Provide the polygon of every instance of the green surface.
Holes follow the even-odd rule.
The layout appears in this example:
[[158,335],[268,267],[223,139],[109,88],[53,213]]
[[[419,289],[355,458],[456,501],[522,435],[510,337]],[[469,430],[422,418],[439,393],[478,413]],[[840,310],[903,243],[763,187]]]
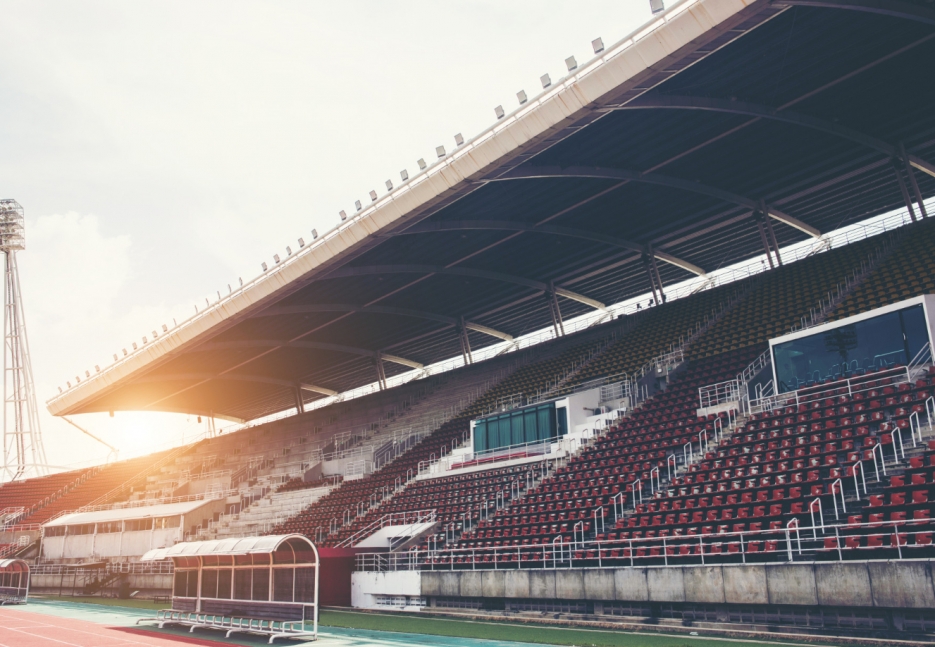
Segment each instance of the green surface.
[[476,639],[562,645],[605,647],[742,647],[769,644],[765,642],[688,636],[664,635],[603,630],[565,628],[531,624],[515,624],[494,621],[484,622],[443,618],[421,618],[408,615],[363,613],[347,611],[323,610],[320,615],[321,627],[338,627],[391,632],[400,632]]
[[172,604],[163,602],[157,603],[151,600],[141,599],[131,599],[108,598],[93,596],[68,596],[60,597],[56,596],[30,595],[30,599],[39,599],[50,602],[67,602],[138,609],[142,609],[155,610],[169,608]]

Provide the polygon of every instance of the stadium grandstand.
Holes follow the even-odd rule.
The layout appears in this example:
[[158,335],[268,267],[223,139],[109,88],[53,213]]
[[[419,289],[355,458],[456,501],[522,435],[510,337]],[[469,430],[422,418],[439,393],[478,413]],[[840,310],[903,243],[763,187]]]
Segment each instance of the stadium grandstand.
[[481,619],[561,619],[573,624],[746,637],[776,633],[822,642],[840,638],[928,643],[935,639],[935,363],[935,6],[926,0],[680,0],[614,45],[595,40],[593,60],[567,60],[568,75],[544,85],[475,138],[438,149],[438,159],[371,201],[295,253],[263,265],[262,275],[46,402],[54,416],[123,411],[179,412],[234,421],[237,427],[155,455],[0,485],[0,555],[31,563],[33,591],[60,591],[69,572],[75,594],[130,588],[170,598],[173,610],[196,612],[194,597],[173,575],[172,546],[203,541],[208,553],[241,538],[303,535],[321,555],[322,605]]

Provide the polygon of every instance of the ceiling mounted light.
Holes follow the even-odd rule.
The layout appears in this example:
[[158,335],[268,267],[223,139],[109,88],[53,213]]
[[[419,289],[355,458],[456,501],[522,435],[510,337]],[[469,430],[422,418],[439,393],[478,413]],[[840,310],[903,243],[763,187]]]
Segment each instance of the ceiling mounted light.
[[604,51],[604,46],[602,38],[598,37],[592,41],[592,47],[595,54],[599,54],[600,52]]
[[138,346],[136,342],[132,342],[132,347],[134,351],[138,349]]
[[502,105],[498,105],[494,110],[497,120],[502,119],[505,115],[505,113],[502,107]]
[[355,203],[355,207],[358,212],[362,210],[362,205],[360,201],[361,200],[356,200]]
[[115,352],[115,354],[113,354],[113,358],[114,362],[118,361],[118,356]]
[[423,158],[421,158],[417,161],[418,167],[419,165],[420,170],[425,170],[427,167],[427,165]]
[[346,211],[342,210],[340,211],[339,212],[340,220],[343,221],[345,221],[347,217]]
[[124,356],[127,356],[128,354],[128,352],[126,348],[123,348],[122,351]]
[[317,239],[318,235],[317,229],[312,228],[311,232],[313,239],[313,240]]
[[162,328],[163,333],[167,333],[168,328],[166,324],[164,324],[163,323]]
[[277,263],[277,264],[281,262],[281,260],[278,254],[274,254],[273,258],[275,263]]
[[99,365],[95,365],[95,369],[96,373],[98,373],[100,372],[100,368]]
[[444,146],[437,146],[435,150],[436,154],[439,159],[445,157],[446,153]]
[[[288,257],[292,255],[292,251],[290,246],[287,245],[286,249]],[[220,299],[220,296],[219,297]]]
[[300,248],[304,248],[305,244],[304,238],[300,237],[299,236],[298,243]]
[[268,270],[268,266],[266,262],[263,262],[261,263],[262,271],[265,272]]
[[374,190],[369,190],[369,195],[372,201],[376,201],[378,197],[376,191]]
[[455,142],[456,146],[460,146],[464,144],[464,139],[461,133],[457,133],[454,137]]
[[404,169],[404,170],[400,171],[400,175],[402,182],[406,182],[409,178],[408,171]]
[[86,378],[90,378],[90,373],[87,369],[85,372],[86,376]]
[[393,185],[391,180],[389,179],[387,179],[385,183],[386,187],[388,191],[392,191],[393,189]]
[[653,15],[663,12],[665,9],[664,4],[664,0],[650,0],[650,7]]
[[573,71],[577,69],[578,65],[574,56],[572,56],[564,60],[567,68],[569,72]]
[[528,101],[525,91],[521,90],[516,95],[520,105],[524,104]]
[[551,81],[550,75],[547,73],[540,77],[540,81],[542,85],[543,89],[550,87]]

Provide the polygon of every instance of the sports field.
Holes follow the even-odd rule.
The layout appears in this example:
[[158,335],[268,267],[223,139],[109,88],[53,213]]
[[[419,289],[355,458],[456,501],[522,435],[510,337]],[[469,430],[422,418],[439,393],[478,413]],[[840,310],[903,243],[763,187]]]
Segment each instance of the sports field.
[[[314,644],[336,647],[400,647],[404,645],[436,645],[440,647],[518,647],[524,644],[611,647],[743,647],[767,644],[785,644],[673,635],[645,634],[595,630],[571,629],[507,623],[485,622],[326,610],[321,613],[320,639]],[[97,598],[90,602],[50,598],[31,600],[27,606],[0,608],[0,647],[36,647],[52,645],[75,647],[166,647],[178,645],[261,645],[267,642],[260,636],[234,636],[226,640],[221,632],[199,631],[193,634],[186,629],[172,628],[158,629],[151,625],[136,626],[136,619],[152,616],[153,603],[134,601],[137,607],[117,606],[127,602]],[[306,644],[301,641],[278,641],[282,644]]]

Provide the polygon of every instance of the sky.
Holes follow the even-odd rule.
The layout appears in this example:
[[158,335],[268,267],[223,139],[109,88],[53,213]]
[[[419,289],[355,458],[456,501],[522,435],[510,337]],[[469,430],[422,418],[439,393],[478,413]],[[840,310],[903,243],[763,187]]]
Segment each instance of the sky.
[[[194,1],[0,1],[4,27],[0,51],[0,197],[16,199],[26,210],[26,249],[18,257],[43,437],[49,464],[72,468],[106,461],[109,450],[47,412],[43,403],[75,376],[112,362],[112,355],[156,329],[194,314],[194,305],[260,273],[260,264],[316,229],[323,233],[372,189],[383,195],[385,179],[398,180],[400,169],[415,173],[417,158],[433,159],[434,146],[453,147],[456,132],[469,139],[495,122],[494,107],[517,108],[516,91],[538,94],[540,75],[565,76],[564,59],[573,54],[580,63],[592,58],[591,41],[600,36],[608,46],[650,18],[649,0],[591,0],[573,3],[548,0],[472,1]],[[118,412],[75,416],[73,420],[119,449],[119,458],[130,458],[196,438],[205,426],[182,414]]]

